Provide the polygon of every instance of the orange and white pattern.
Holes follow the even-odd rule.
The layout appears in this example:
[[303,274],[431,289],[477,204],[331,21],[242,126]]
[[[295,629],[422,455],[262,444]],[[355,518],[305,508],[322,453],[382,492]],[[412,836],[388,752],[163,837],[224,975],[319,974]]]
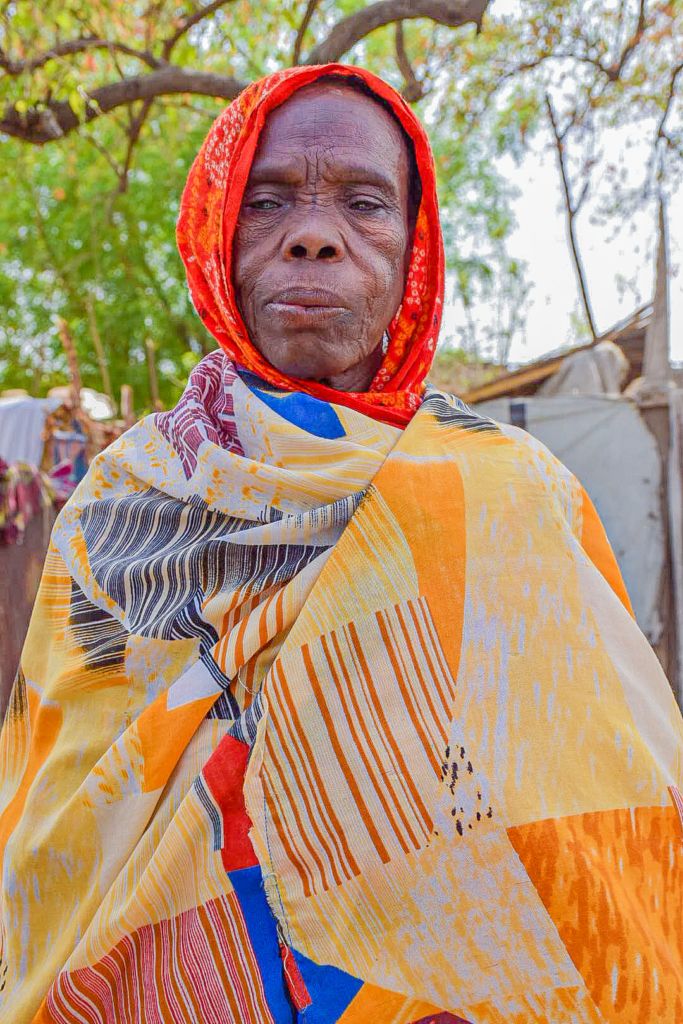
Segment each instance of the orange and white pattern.
[[186,1024],[366,1023],[575,1024],[677,1023],[683,1019],[683,828],[681,817],[683,726],[666,679],[634,619],[603,529],[580,485],[545,449],[522,432],[479,417],[456,400],[431,390],[405,431],[309,396],[270,388],[216,352],[196,368],[178,410],[146,419],[99,457],[57,523],[0,747],[0,1018],[18,1024]]

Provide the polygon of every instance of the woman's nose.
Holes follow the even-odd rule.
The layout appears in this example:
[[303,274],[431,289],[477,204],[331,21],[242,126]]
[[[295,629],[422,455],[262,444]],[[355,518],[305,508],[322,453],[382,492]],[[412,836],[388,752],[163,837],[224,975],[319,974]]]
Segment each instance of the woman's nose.
[[319,212],[313,213],[305,212],[290,229],[284,241],[284,255],[287,260],[321,260],[335,262],[343,258],[343,244],[339,233],[330,217],[323,215]]

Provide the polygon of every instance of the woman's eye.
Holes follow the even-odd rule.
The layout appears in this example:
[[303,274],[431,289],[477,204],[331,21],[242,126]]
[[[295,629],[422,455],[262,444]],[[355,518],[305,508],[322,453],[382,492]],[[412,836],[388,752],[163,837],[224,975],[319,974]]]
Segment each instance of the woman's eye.
[[265,198],[263,199],[256,199],[248,203],[248,208],[263,211],[270,211],[278,208],[280,204],[274,200]]
[[368,212],[380,209],[382,204],[377,201],[369,198],[359,197],[350,201],[350,205],[353,210],[364,212]]

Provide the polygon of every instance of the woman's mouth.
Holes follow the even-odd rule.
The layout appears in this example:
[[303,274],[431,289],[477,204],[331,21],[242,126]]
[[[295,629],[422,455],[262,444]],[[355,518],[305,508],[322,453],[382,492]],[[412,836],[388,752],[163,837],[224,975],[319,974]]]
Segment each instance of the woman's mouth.
[[325,289],[296,287],[283,290],[275,295],[266,305],[268,310],[284,320],[297,325],[303,325],[331,320],[349,311],[337,294]]

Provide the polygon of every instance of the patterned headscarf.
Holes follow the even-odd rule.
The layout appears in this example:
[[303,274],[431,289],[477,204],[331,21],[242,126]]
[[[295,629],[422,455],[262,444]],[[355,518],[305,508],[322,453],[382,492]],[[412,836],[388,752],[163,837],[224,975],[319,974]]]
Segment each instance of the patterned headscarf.
[[[392,87],[362,68],[333,64],[295,68],[278,72],[250,85],[217,117],[190,171],[183,194],[177,228],[178,247],[184,263],[192,299],[205,326],[234,361],[276,387],[305,392],[313,396],[350,407],[382,421],[404,427],[419,406],[426,377],[435,352],[441,316],[443,293],[443,248],[438,209],[433,158],[426,134],[415,114]],[[388,329],[388,344],[381,365],[367,392],[343,392],[313,381],[288,376],[271,365],[252,344],[237,306],[232,280],[232,245],[241,203],[260,134],[270,111],[284,102],[296,91],[329,73],[361,79],[372,92],[388,103],[412,142],[422,188],[406,285],[401,304]]]

